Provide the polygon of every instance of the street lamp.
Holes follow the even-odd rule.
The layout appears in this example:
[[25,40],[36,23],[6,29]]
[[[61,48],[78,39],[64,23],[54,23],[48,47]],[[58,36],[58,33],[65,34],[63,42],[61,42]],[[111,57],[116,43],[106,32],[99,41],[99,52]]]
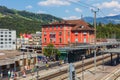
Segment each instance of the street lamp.
[[82,80],[84,80],[84,63],[85,55],[80,56],[82,57]]
[[25,53],[23,51],[23,69],[25,69],[24,61],[24,57]]

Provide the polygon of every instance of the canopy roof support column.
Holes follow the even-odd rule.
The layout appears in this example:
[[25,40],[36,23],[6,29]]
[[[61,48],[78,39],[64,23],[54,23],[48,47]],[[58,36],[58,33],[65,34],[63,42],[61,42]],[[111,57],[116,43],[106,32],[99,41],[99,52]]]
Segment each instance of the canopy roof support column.
[[110,53],[111,55],[111,65],[113,64],[112,61],[113,63],[113,58],[112,53]]

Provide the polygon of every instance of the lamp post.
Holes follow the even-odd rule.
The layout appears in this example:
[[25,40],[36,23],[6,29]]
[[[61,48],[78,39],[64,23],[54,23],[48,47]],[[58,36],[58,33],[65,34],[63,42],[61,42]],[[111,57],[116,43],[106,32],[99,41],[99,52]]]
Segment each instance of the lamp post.
[[82,80],[84,80],[84,61],[85,57],[86,56],[82,55]]
[[25,53],[23,51],[23,69],[25,69],[24,61],[24,57]]

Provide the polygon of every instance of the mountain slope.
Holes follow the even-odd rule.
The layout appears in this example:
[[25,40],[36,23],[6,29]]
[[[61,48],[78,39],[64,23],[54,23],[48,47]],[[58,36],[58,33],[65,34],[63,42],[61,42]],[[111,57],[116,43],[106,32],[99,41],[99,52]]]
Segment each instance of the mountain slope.
[[54,20],[59,21],[63,19],[61,19],[51,15],[45,14],[37,14],[25,11],[20,11],[12,9],[9,9],[3,6],[0,6],[0,28],[4,28],[16,30],[17,32],[17,36],[21,33],[33,33],[37,31],[41,31],[41,26],[42,24],[46,24],[52,22]]
[[[102,23],[106,24],[111,23],[116,24],[120,24],[120,15],[115,15],[117,16],[113,16],[101,17],[96,19],[97,23]],[[84,20],[89,23],[93,24],[93,18],[91,17],[84,17]]]

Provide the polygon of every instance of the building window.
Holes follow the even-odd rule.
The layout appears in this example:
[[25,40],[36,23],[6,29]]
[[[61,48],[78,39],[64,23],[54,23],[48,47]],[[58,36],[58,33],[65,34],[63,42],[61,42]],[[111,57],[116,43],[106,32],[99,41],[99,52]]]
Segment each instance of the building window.
[[7,32],[4,33],[7,34]]
[[62,25],[61,24],[60,29],[62,29]]
[[11,39],[8,40],[11,41]]
[[0,33],[3,34],[3,32]]
[[11,32],[8,33],[11,34]]
[[62,38],[59,38],[60,43],[62,43]]
[[7,41],[7,39],[4,40]]
[[7,44],[7,42],[4,43]]
[[3,41],[3,39],[0,40]]
[[15,44],[15,42],[12,43]]
[[83,32],[83,35],[86,35],[87,33],[88,32]]
[[54,29],[54,26],[52,26],[52,29]]
[[46,27],[44,27],[44,30],[46,30]]
[[59,32],[59,36],[63,35],[62,34],[62,32]]
[[68,36],[70,36],[70,32],[68,32]]
[[78,42],[78,38],[75,38],[75,42]]
[[44,38],[44,42],[46,43],[46,38]]
[[7,35],[4,36],[7,37]]
[[1,44],[3,44],[3,42],[0,43]]
[[50,27],[51,26],[48,26],[48,30]]
[[58,26],[56,26],[56,29],[58,29]]
[[44,32],[44,36],[46,36],[46,32]]
[[8,46],[11,47],[11,45]]
[[3,35],[0,36],[3,37]]
[[78,35],[78,32],[75,32],[75,35]]
[[11,35],[8,36],[11,37]]
[[52,39],[50,39],[51,44],[52,43]]
[[84,26],[80,26],[80,28],[84,28]]
[[3,46],[0,47],[3,48]]
[[68,43],[70,43],[70,38],[68,38]]

